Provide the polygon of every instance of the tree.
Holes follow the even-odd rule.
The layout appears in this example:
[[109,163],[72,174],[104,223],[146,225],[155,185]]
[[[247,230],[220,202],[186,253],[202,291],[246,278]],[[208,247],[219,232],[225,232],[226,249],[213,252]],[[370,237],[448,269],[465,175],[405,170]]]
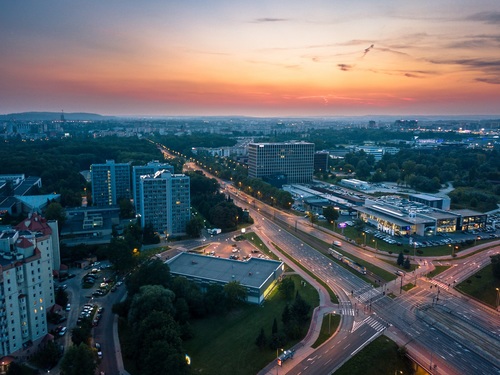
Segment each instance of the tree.
[[286,277],[281,280],[281,281],[278,286],[278,290],[282,297],[286,300],[290,300],[293,298],[295,290],[295,286],[293,281],[290,277]]
[[88,345],[82,343],[78,345],[70,346],[63,358],[60,365],[61,371],[66,375],[94,375],[96,367],[96,364],[94,354],[92,350]]
[[201,234],[201,232],[203,228],[203,222],[197,217],[193,217],[188,223],[186,227],[186,233],[189,237],[194,238],[199,238]]
[[356,170],[355,170],[357,178],[364,180],[368,178],[370,175],[371,168],[367,161],[365,160],[361,160],[357,163],[356,168]]
[[48,341],[44,346],[40,346],[34,357],[34,361],[38,367],[45,368],[53,368],[58,362],[61,356],[61,352],[59,348],[59,344],[53,341]]
[[267,339],[263,328],[261,328],[260,332],[257,338],[256,339],[255,343],[260,350],[263,350],[267,343]]
[[143,234],[142,243],[146,245],[151,244],[156,244],[160,243],[160,239],[159,234],[155,231],[152,223],[146,223],[146,224],[143,229]]
[[72,329],[72,332],[71,339],[74,345],[78,345],[82,343],[89,345],[92,332],[92,323],[90,319],[91,318],[84,318],[79,326],[76,327]]
[[329,206],[323,209],[323,214],[328,222],[333,223],[339,218],[339,214],[338,210],[336,210],[331,206]]
[[293,317],[299,322],[301,323],[307,321],[309,317],[309,312],[311,308],[311,307],[301,296],[297,290],[295,301],[292,305],[291,309]]
[[411,265],[409,257],[407,257],[404,261],[403,267],[406,269],[410,269],[411,267]]
[[247,296],[247,291],[245,287],[238,281],[231,281],[224,286],[224,290],[227,300],[228,306],[231,308],[236,306],[241,303],[245,301]]
[[402,251],[401,251],[398,256],[397,260],[397,264],[400,266],[402,266],[404,262],[404,255]]
[[144,264],[136,271],[130,275],[126,282],[128,293],[132,296],[137,293],[138,293],[141,287],[147,285],[160,285],[165,288],[169,288],[171,284],[171,277],[170,270],[167,264],[158,259],[154,259]]
[[59,229],[60,229],[65,222],[66,220],[66,213],[64,209],[60,203],[56,202],[53,202],[49,204],[45,210],[44,215],[47,220],[57,220]]
[[135,214],[134,207],[130,199],[125,198],[121,198],[117,200],[119,205],[120,211],[120,218],[123,219],[127,219],[134,218]]
[[128,322],[131,327],[140,323],[144,318],[144,317],[149,315],[154,311],[167,313],[173,316],[175,315],[175,309],[174,305],[175,295],[172,291],[159,285],[145,285],[140,288],[139,293],[135,294],[133,297],[128,316]]
[[204,295],[204,302],[207,313],[210,314],[214,313],[218,314],[222,314],[226,313],[227,309],[227,301],[224,289],[221,285],[215,284],[208,284],[206,292]]
[[60,306],[64,307],[67,305],[68,301],[68,295],[66,291],[60,288],[58,290],[57,288],[55,299],[56,304],[60,305]]
[[118,272],[125,272],[136,266],[137,260],[133,252],[134,248],[130,247],[126,240],[123,239],[113,238],[107,248],[107,254],[110,261]]
[[187,374],[188,370],[180,336],[180,327],[169,312],[163,311],[153,310],[139,321],[130,326],[134,333],[131,344],[129,342],[126,350],[137,362],[138,367],[141,368],[141,374]]
[[277,320],[278,319],[274,318],[271,332],[272,334],[273,335],[277,333],[278,331],[278,325]]
[[288,302],[285,306],[285,307],[282,314],[282,321],[285,326],[288,324],[289,324],[293,317]]

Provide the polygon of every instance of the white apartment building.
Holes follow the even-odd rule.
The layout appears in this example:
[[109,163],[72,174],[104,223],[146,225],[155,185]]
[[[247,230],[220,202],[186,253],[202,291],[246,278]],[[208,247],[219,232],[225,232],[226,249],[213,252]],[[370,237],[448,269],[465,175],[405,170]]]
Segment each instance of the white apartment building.
[[174,173],[174,167],[166,163],[160,163],[157,159],[147,163],[147,165],[141,166],[133,166],[132,171],[133,196],[135,209],[137,213],[140,213],[141,211],[142,202],[139,188],[140,184],[140,177],[146,175],[151,175],[161,170],[165,170]]
[[10,355],[44,338],[47,333],[47,311],[55,304],[55,296],[53,282],[53,271],[59,269],[60,263],[58,234],[56,221],[48,221],[40,215],[34,213],[14,228],[0,232],[0,356]]
[[140,191],[141,207],[140,215],[142,228],[149,222],[153,225],[154,230],[169,236],[180,236],[186,234],[186,226],[191,217],[190,206],[190,178],[183,174],[173,174],[165,170],[161,170],[153,174],[141,176],[139,188]]

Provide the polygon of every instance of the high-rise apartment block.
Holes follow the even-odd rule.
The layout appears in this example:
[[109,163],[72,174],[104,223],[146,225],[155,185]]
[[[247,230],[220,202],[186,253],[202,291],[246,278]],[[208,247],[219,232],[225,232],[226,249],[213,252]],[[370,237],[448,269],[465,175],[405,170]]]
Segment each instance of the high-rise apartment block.
[[47,312],[54,305],[55,301],[53,282],[53,272],[59,270],[60,260],[57,221],[48,221],[38,214],[34,213],[14,228],[0,231],[0,356],[10,355],[32,344],[42,340],[48,332],[47,325]]
[[91,164],[92,196],[94,206],[105,206],[116,205],[119,199],[124,198],[131,199],[131,190],[130,163],[116,163],[112,160],[107,160],[105,164]]
[[136,212],[140,214],[142,207],[142,203],[139,186],[140,186],[140,177],[146,175],[152,175],[161,170],[166,170],[173,174],[174,172],[174,167],[166,163],[161,163],[157,160],[149,162],[144,166],[133,166],[132,171],[133,194],[134,200],[134,204]]
[[286,183],[308,183],[312,181],[314,162],[315,144],[306,142],[290,142],[288,143],[250,143],[248,146],[248,173],[249,177],[268,179],[275,179],[280,176],[284,176]]
[[139,190],[141,205],[140,215],[141,217],[141,225],[152,224],[154,230],[172,236],[179,236],[186,233],[186,226],[189,221],[191,216],[190,207],[190,178],[183,174],[173,174],[165,170],[161,170],[153,174],[140,176]]

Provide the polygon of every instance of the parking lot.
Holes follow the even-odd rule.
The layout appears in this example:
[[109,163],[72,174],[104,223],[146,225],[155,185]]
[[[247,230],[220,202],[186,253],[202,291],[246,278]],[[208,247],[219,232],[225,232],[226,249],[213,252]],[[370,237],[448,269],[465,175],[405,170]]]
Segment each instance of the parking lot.
[[263,254],[248,241],[244,240],[237,241],[233,238],[229,239],[230,238],[224,239],[220,238],[223,239],[219,242],[215,242],[210,244],[202,250],[202,254],[209,256],[213,256],[223,258],[235,260],[244,261],[248,260],[254,257],[269,259],[269,257]]

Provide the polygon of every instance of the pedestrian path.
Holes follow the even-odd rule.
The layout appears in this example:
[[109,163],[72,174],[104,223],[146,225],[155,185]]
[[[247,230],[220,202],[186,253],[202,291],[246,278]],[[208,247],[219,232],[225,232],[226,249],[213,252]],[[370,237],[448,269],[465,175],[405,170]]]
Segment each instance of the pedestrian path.
[[363,290],[367,288],[364,288],[359,291],[356,291],[354,294],[359,302],[363,303],[371,301],[372,303],[381,298],[383,298],[383,292],[379,290],[372,287],[369,287],[371,288],[365,291]]

